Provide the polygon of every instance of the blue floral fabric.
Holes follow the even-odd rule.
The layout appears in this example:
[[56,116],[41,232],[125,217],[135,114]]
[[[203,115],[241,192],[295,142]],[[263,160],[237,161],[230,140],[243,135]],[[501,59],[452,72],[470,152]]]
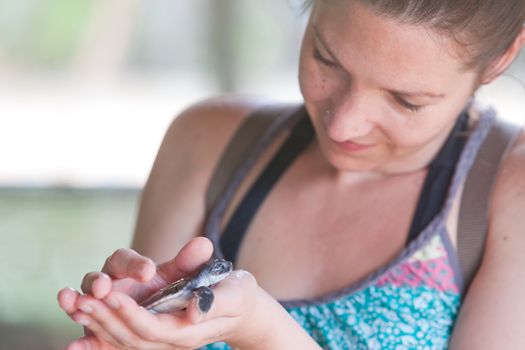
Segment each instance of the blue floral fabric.
[[[312,337],[323,349],[338,350],[379,350],[383,349],[402,350],[446,350],[461,300],[455,271],[452,267],[451,252],[445,248],[444,236],[436,233],[426,239],[420,247],[390,266],[353,290],[326,301],[305,302],[295,307],[287,307],[288,312]],[[231,348],[226,343],[216,343],[200,348],[207,350],[226,350]]]
[[324,349],[357,349],[361,350],[384,349],[426,349],[431,350],[446,349],[453,324],[453,320],[457,312],[460,300],[459,296],[451,293],[445,293],[425,287],[413,288],[402,288],[391,286],[371,286],[345,298],[326,304],[306,306],[288,310],[291,314],[312,336]]

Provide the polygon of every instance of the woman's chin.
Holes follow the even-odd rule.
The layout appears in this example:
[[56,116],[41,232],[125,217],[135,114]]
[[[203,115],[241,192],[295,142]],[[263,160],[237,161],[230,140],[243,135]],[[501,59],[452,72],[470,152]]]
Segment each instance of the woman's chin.
[[373,159],[361,158],[345,156],[335,155],[328,155],[327,158],[328,163],[333,167],[336,172],[366,172],[378,170],[379,164],[377,160]]

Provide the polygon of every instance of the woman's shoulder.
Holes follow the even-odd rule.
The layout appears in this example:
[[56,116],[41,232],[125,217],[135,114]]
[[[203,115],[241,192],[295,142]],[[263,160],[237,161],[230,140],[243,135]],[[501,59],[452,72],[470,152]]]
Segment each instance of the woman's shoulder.
[[188,151],[198,152],[201,155],[209,153],[216,153],[222,149],[246,117],[255,110],[268,102],[262,99],[251,97],[228,95],[207,99],[196,103],[183,110],[172,122],[166,134],[166,138],[174,138],[178,144],[184,143],[189,147]]
[[[479,334],[483,332],[503,334],[509,334],[516,344],[521,341],[517,335],[522,331],[525,318],[525,303],[522,296],[525,292],[525,256],[524,252],[525,242],[525,169],[525,133],[522,132],[517,141],[504,158],[495,185],[492,195],[489,216],[489,227],[485,249],[480,268],[468,290],[455,326],[454,335],[451,344],[451,348],[464,348],[456,344],[472,342],[468,348],[494,348],[490,346],[484,347],[487,343],[486,337],[469,337],[469,334]],[[491,317],[484,317],[490,313]]]
[[489,214],[489,233],[487,239],[487,249],[489,254],[494,254],[498,256],[521,256],[525,264],[525,256],[522,249],[525,245],[525,233],[522,228],[525,227],[525,131],[522,129],[515,142],[504,156],[495,183],[490,203]]
[[201,187],[207,184],[217,163],[232,137],[245,119],[253,112],[263,106],[267,106],[270,102],[266,100],[253,97],[227,95],[204,100],[191,105],[176,116],[168,128],[161,145],[149,180],[156,180],[160,178],[165,178],[176,174],[179,185],[188,181],[192,183],[192,187]]
[[245,117],[265,102],[258,99],[230,96],[209,99],[192,105],[176,116],[166,131],[147,181],[142,192],[141,201],[133,247],[158,261],[162,261],[171,257],[174,250],[180,249],[190,238],[200,233],[200,225],[205,214],[204,196],[214,169],[226,145]]
[[[522,129],[515,142],[504,156],[505,158],[502,160],[494,190],[494,205],[503,205],[497,201],[505,200],[507,203],[502,206],[507,207],[507,208],[515,202],[525,201],[525,130]],[[525,206],[522,207],[525,214]],[[493,209],[498,209],[497,206]]]
[[237,95],[227,95],[212,98],[196,103],[181,112],[172,122],[166,133],[164,143],[169,146],[163,148],[178,154],[183,154],[186,162],[193,158],[194,162],[189,165],[192,169],[203,170],[202,167],[212,168],[219,161],[220,157],[235,133],[246,118],[256,111],[263,108],[277,111],[297,104],[278,102],[256,97]]

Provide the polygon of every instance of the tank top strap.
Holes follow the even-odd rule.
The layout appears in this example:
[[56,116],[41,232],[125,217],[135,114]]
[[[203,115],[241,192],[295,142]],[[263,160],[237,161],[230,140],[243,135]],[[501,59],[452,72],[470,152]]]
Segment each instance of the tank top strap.
[[412,219],[412,223],[408,234],[407,245],[421,234],[425,228],[443,208],[458,161],[467,139],[465,136],[468,130],[469,114],[466,109],[459,115],[454,126],[447,139],[436,156],[428,166],[428,170],[419,197],[417,206]]
[[[466,141],[464,145],[456,165],[442,206],[437,214],[433,218],[421,231],[417,237],[408,243],[406,248],[401,255],[405,257],[412,254],[430,241],[436,234],[436,232],[446,232],[446,224],[451,211],[459,191],[464,184],[471,169],[474,164],[479,151],[494,124],[496,115],[495,110],[488,110],[478,113],[479,117],[474,123],[473,127],[468,130],[465,134]],[[469,109],[469,116],[475,115]]]
[[443,209],[442,208],[441,218],[444,223],[447,219],[456,198],[458,192],[465,182],[466,178],[474,163],[477,155],[496,119],[496,112],[492,108],[479,112],[479,118],[472,132],[468,135],[468,139],[463,149],[456,167]]
[[[283,131],[288,130],[304,117],[306,113],[304,106],[285,106],[277,114],[275,109],[257,111],[253,113],[274,113],[274,119],[248,153],[248,156],[235,171],[213,207],[209,211],[205,222],[204,233],[213,243],[216,257],[224,258],[221,246],[221,223],[224,215],[233,197],[254,164],[261,155]],[[438,227],[444,226],[454,202],[458,191],[464,183],[480,149],[494,123],[496,114],[494,110],[487,110],[479,113],[479,118],[469,135],[464,135],[467,139],[455,168],[443,206],[438,214],[428,225],[414,241],[422,241]]]
[[[212,241],[214,248],[214,256],[217,258],[224,258],[220,246],[220,239],[221,221],[231,201],[256,161],[280,134],[289,129],[299,121],[306,113],[306,108],[302,105],[283,105],[285,106],[260,108],[247,117],[245,123],[249,122],[249,118],[255,118],[262,115],[272,118],[272,120],[266,128],[258,140],[251,146],[244,160],[241,164],[231,175],[228,183],[221,192],[213,206],[209,209],[204,226],[204,235]],[[241,132],[244,128],[241,126],[237,132]]]

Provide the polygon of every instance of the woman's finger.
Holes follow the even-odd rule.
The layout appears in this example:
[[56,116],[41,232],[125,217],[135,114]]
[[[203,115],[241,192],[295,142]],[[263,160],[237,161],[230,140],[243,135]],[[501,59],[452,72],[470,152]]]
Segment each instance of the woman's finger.
[[135,301],[126,294],[113,291],[104,299],[107,304],[111,305],[120,318],[133,333],[148,343],[172,344],[181,347],[194,348],[222,338],[226,333],[234,331],[237,327],[242,313],[251,311],[246,309],[253,305],[258,295],[258,287],[254,277],[246,271],[234,271],[224,280],[214,288],[215,300],[209,312],[204,315],[200,314],[196,305],[197,300],[192,300],[186,313],[180,313],[178,317],[173,314],[162,314],[154,315],[143,308],[138,306]]
[[85,295],[80,297],[77,303],[78,309],[83,312],[77,315],[75,320],[85,326],[97,336],[101,337],[105,340],[116,346],[127,348],[134,347],[143,349],[152,348],[145,346],[142,341],[120,318],[118,314],[103,301]]
[[210,339],[215,339],[221,333],[221,329],[230,327],[229,323],[219,322],[212,327],[204,327],[197,330],[194,325],[189,322],[184,311],[165,314],[160,314],[154,315],[142,307],[137,306],[134,300],[125,294],[117,292],[113,292],[106,298],[108,303],[118,306],[117,310],[120,316],[130,328],[136,334],[148,344],[160,344],[167,345],[170,350],[174,346],[178,349],[194,349],[211,342]]
[[187,309],[187,316],[190,322],[194,324],[204,321],[220,317],[235,317],[239,315],[243,312],[250,312],[246,309],[253,306],[255,300],[257,300],[258,285],[253,275],[246,271],[242,270],[234,270],[224,280],[212,288],[214,296],[214,300],[209,311],[203,315],[200,311],[200,308],[197,306],[198,300],[195,296],[190,302]]
[[262,289],[258,285],[253,275],[246,271],[236,270],[213,288],[215,299],[208,313],[199,314],[196,300],[192,300],[187,309],[187,316],[190,321],[194,322],[193,326],[184,328],[179,335],[179,339],[201,339],[204,344],[231,339],[250,339],[257,334],[263,334],[267,330],[262,330],[258,327],[267,323],[261,317],[266,317],[270,320],[278,315],[278,311],[281,310],[288,315],[284,309],[270,296]]
[[57,299],[60,307],[69,315],[76,311],[76,301],[81,294],[77,291],[69,287],[61,289],[57,295]]
[[224,341],[227,335],[238,328],[238,320],[233,317],[219,317],[181,329],[177,336],[177,340],[180,344],[184,344],[189,348],[193,349],[201,347],[208,344]]
[[[119,347],[130,348],[134,348],[144,350],[169,350],[173,347],[161,336],[174,333],[177,328],[173,322],[163,326],[159,320],[155,316],[136,304],[135,301],[124,293],[114,292],[107,297],[106,305],[102,305],[101,301],[97,300],[85,302],[92,308],[88,311],[95,322],[87,327],[97,335],[107,333],[115,342]],[[117,294],[122,298],[117,298],[112,294]],[[107,340],[113,343],[112,339]]]
[[155,276],[156,270],[156,264],[150,259],[137,253],[137,252],[131,249],[119,249],[112,254],[106,261],[102,269],[103,272],[115,279],[128,278],[132,278],[138,281],[145,282],[150,280]]
[[165,348],[163,345],[155,344],[148,344],[135,337],[131,337],[124,339],[119,339],[106,330],[103,325],[102,325],[93,318],[85,314],[78,312],[72,317],[77,323],[82,324],[87,331],[86,336],[75,341],[69,346],[74,346],[74,349],[96,350],[115,349],[127,349],[156,350],[161,350]]
[[81,283],[81,290],[85,293],[90,294],[97,298],[102,298],[110,292],[112,286],[112,282],[110,277],[106,274],[101,272],[90,272],[85,275]]
[[[85,337],[78,339],[83,341],[76,345],[77,347],[84,346],[84,348],[87,346],[92,345],[96,338],[96,342],[100,344],[110,344],[113,346],[118,347],[119,345],[115,338],[114,338],[99,325],[96,320],[93,319],[90,314],[87,314],[81,311],[78,311],[71,315],[71,318],[77,323],[83,326],[87,332]],[[99,347],[95,347],[94,349],[99,349]],[[101,347],[100,349],[104,349],[106,347]],[[92,349],[88,347],[87,349]]]
[[195,237],[188,242],[179,252],[175,258],[160,265],[157,271],[158,274],[166,280],[167,283],[192,274],[200,267],[210,259],[213,253],[213,245],[210,240],[204,237]]
[[173,314],[164,314],[154,315],[142,307],[138,306],[136,302],[126,294],[118,292],[112,292],[105,299],[106,303],[111,306],[131,331],[145,341],[162,343],[173,342],[174,337],[179,330],[189,325],[185,317],[184,313],[180,313],[181,317],[178,317]]
[[72,342],[67,346],[66,350],[111,350],[115,348],[97,338],[93,336],[85,336],[80,338],[79,338]]

